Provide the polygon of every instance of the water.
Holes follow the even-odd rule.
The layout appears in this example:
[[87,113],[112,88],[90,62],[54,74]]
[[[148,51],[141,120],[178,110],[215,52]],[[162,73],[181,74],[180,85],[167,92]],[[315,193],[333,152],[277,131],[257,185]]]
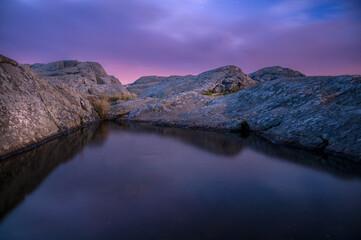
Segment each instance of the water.
[[0,162],[0,239],[140,239],[361,239],[361,164],[314,153],[277,146],[251,135],[245,138],[232,134],[154,127],[143,125],[127,126],[108,123],[99,127],[91,127],[51,141],[35,149]]

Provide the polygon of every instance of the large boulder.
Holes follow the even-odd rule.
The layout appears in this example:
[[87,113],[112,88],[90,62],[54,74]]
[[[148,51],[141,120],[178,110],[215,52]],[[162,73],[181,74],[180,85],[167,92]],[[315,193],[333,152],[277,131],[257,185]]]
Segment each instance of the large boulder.
[[59,61],[46,64],[38,64],[40,63],[29,65],[33,70],[51,84],[55,86],[60,86],[64,88],[72,87],[82,91],[89,95],[95,95],[99,97],[127,99],[135,97],[135,95],[130,93],[120,82],[118,79],[113,76],[108,75],[100,64],[95,62],[79,62],[75,60],[68,60],[64,61]]
[[272,66],[274,67],[269,67],[263,68],[254,72],[248,75],[257,83],[262,83],[262,82],[274,80],[284,78],[292,78],[305,76],[304,74],[298,71],[289,68],[285,68],[278,66]]
[[[64,77],[63,80],[74,81],[74,83],[89,85],[96,84],[120,84],[119,80],[112,76],[107,75],[105,71],[102,66],[98,63],[94,62],[79,62],[75,60],[65,60],[43,64],[38,64],[40,63],[30,65],[30,69],[31,68],[41,76],[46,77],[46,76],[53,77]],[[74,79],[68,75],[75,75]],[[80,81],[83,80],[84,82]]]
[[240,90],[255,84],[255,82],[239,68],[235,66],[226,66],[217,69],[205,72],[195,76],[191,75],[181,76],[159,77],[155,76],[143,77],[131,84],[127,85],[127,89],[131,92],[135,93],[143,97],[163,98],[167,98],[174,95],[191,91],[203,94],[210,95],[214,93],[222,93],[220,94],[228,93]]
[[0,69],[0,146],[0,156],[2,156],[38,143],[50,137],[61,134],[85,124],[99,120],[97,115],[85,94],[73,88],[64,89],[59,86],[55,87],[37,75],[33,70],[26,66],[14,66],[14,64],[6,62],[0,62]]

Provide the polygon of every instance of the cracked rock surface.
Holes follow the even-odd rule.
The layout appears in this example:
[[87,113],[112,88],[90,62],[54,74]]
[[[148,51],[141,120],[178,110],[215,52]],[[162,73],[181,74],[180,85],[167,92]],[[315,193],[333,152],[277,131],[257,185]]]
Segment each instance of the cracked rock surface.
[[36,74],[33,70],[26,66],[18,66],[1,60],[0,65],[0,156],[2,156],[38,143],[45,139],[65,132],[91,122],[98,121],[99,119],[92,106],[87,99],[84,93],[72,88],[65,89],[59,86],[53,86]]
[[131,94],[120,82],[118,79],[113,76],[107,74],[101,65],[96,62],[81,62],[74,60],[67,60],[65,61],[60,61],[44,64],[33,64],[28,66],[32,69],[40,76],[54,86],[59,86],[65,89],[74,88],[81,91],[90,96],[107,97],[107,98],[114,97],[121,99],[127,99],[135,97],[135,94]]

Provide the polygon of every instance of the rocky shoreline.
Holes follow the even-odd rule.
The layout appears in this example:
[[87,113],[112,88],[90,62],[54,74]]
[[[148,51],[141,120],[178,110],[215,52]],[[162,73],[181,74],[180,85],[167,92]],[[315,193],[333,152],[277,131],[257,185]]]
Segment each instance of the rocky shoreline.
[[45,64],[19,65],[15,61],[0,55],[0,156],[5,156],[36,145],[49,138],[63,134],[91,123],[103,120],[113,120],[119,122],[147,122],[154,125],[226,131],[253,132],[277,144],[288,145],[320,151],[357,161],[361,161],[361,75],[328,76],[306,76],[298,71],[277,66],[261,69],[248,75],[236,66],[227,66],[195,75],[162,77],[154,76],[143,77],[128,85],[123,85],[115,77],[107,75],[99,63],[71,61],[62,61]]

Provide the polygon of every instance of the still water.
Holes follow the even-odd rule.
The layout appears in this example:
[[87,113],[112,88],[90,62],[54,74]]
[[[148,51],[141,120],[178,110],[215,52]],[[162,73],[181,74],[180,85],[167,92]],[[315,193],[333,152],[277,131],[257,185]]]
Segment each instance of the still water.
[[153,127],[146,125],[120,125],[108,123],[97,127],[93,126],[49,142],[35,149],[0,162],[0,239],[6,240],[19,239],[181,239],[361,239],[361,164],[301,150],[274,145],[255,136],[241,137],[235,134]]

